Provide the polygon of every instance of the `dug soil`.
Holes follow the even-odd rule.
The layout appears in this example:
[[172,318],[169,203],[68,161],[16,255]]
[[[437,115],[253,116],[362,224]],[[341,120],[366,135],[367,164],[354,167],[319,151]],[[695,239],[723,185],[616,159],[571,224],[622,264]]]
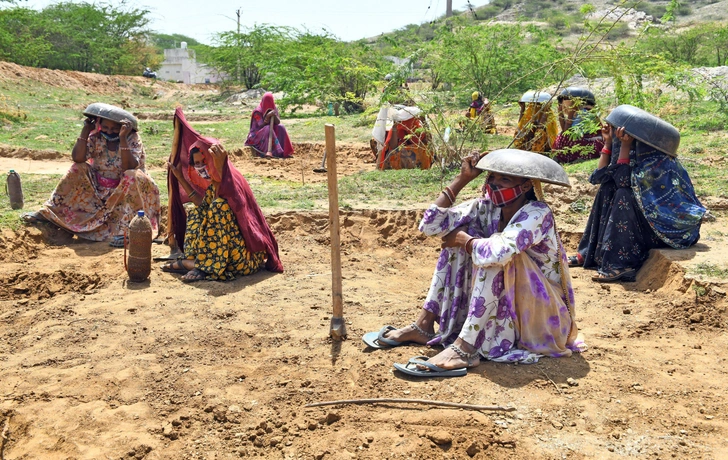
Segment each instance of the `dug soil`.
[[[370,209],[341,212],[344,311],[349,340],[335,343],[328,337],[332,313],[329,221],[326,212],[288,212],[267,214],[278,240],[285,274],[263,272],[227,283],[212,282],[182,283],[178,275],[164,273],[155,265],[148,283],[129,283],[123,267],[123,251],[101,243],[83,242],[47,225],[0,234],[0,459],[221,459],[245,457],[305,459],[378,459],[677,458],[728,458],[726,291],[719,279],[694,279],[686,275],[692,263],[724,264],[728,216],[716,209],[717,221],[704,227],[701,243],[687,251],[655,251],[634,283],[603,285],[591,281],[593,272],[572,268],[579,327],[590,349],[583,354],[526,365],[484,363],[461,378],[418,380],[395,373],[391,364],[418,355],[434,355],[439,351],[418,345],[375,351],[362,344],[361,335],[386,325],[405,326],[415,318],[426,294],[439,250],[439,241],[422,237],[416,229],[423,207],[400,210]],[[566,212],[595,189],[580,180],[570,192],[548,189],[566,245],[572,250],[578,242],[586,213]],[[320,146],[311,146],[310,153],[289,161],[260,161],[242,152],[233,155],[241,170],[296,181],[321,158]],[[514,411],[483,411],[394,402],[307,408],[310,403],[364,398],[419,399],[506,407]],[[366,146],[350,146],[339,168],[343,175],[373,168]],[[169,248],[157,244],[154,255],[165,256]]]

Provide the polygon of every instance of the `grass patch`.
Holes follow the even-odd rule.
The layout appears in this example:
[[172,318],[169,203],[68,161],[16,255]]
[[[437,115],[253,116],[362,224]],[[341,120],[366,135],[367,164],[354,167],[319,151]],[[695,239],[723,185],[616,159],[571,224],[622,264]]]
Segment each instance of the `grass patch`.
[[[61,177],[61,175],[51,175],[23,174],[21,180],[23,189],[24,203],[23,209],[15,210],[11,209],[8,195],[4,193],[0,194],[0,228],[8,228],[16,230],[23,225],[20,219],[21,214],[39,209],[44,202],[48,199]],[[0,176],[0,190],[5,190],[7,179],[7,175]]]
[[691,269],[690,273],[694,274],[707,276],[709,277],[725,279],[728,278],[728,268],[722,268],[717,265],[709,263],[704,262],[698,264]]

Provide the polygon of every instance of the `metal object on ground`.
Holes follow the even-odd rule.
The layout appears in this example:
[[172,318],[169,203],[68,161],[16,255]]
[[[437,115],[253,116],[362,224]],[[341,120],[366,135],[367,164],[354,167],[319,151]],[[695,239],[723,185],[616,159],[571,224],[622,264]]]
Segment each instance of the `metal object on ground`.
[[596,102],[594,94],[589,90],[585,88],[580,87],[572,86],[563,89],[557,98],[559,103],[564,100],[580,99],[586,104],[590,105],[594,105]]
[[542,154],[516,149],[499,149],[489,153],[479,160],[476,166],[479,169],[508,175],[541,180],[539,181],[558,185],[571,187],[568,175],[562,166],[552,159]]
[[319,173],[326,173],[327,171],[325,164],[326,166],[326,160],[327,156],[325,150],[321,163],[322,164],[318,167],[313,169],[314,172]]
[[552,99],[552,95],[546,92],[529,90],[521,96],[519,102],[530,103],[538,103],[542,104],[548,102]]
[[343,340],[348,336],[343,316],[342,279],[340,249],[340,232],[337,175],[335,139],[335,129],[333,124],[325,124],[325,131],[328,183],[329,207],[329,221],[331,245],[332,289],[333,313],[330,326],[330,335],[335,342]]
[[135,132],[138,128],[138,122],[137,118],[127,111],[119,107],[104,103],[92,103],[83,111],[83,115],[91,117],[98,117],[110,120],[121,124],[124,120],[128,120],[132,122],[132,128]]
[[669,123],[639,108],[625,104],[617,107],[604,119],[615,128],[624,127],[626,132],[636,139],[659,150],[664,153],[672,157],[677,157],[677,152],[680,141],[680,134],[678,130]]

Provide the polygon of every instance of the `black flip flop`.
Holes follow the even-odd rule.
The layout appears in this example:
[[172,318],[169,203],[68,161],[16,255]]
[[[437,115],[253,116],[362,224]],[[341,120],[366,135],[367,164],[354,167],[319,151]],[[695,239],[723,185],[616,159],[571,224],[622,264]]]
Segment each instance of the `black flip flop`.
[[195,268],[185,274],[188,274],[186,275],[193,274],[195,278],[184,278],[183,276],[182,281],[185,283],[191,283],[205,280],[207,275],[206,274],[206,273],[202,271],[197,268]]
[[[186,274],[191,270],[185,269],[182,263],[176,260],[166,264],[161,264],[160,269],[164,272],[169,273],[182,274]],[[175,264],[178,267],[182,268],[175,268]]]
[[597,282],[604,283],[608,283],[620,281],[632,282],[636,280],[636,276],[637,270],[633,269],[625,269],[621,271],[615,270],[613,269],[592,277],[592,280]]
[[41,213],[37,212],[31,212],[23,213],[20,217],[23,222],[27,224],[32,224],[30,225],[47,222],[49,221],[43,217]]

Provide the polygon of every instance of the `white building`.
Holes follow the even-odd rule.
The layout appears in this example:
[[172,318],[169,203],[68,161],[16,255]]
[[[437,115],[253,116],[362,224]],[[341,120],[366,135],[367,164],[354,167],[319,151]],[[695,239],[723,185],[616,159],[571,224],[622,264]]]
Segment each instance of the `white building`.
[[165,49],[164,54],[165,58],[158,72],[158,78],[171,81],[180,82],[188,84],[213,83],[221,81],[222,79],[219,73],[205,64],[198,64],[196,61],[195,51],[187,48],[187,42],[181,42],[181,47],[173,49]]

